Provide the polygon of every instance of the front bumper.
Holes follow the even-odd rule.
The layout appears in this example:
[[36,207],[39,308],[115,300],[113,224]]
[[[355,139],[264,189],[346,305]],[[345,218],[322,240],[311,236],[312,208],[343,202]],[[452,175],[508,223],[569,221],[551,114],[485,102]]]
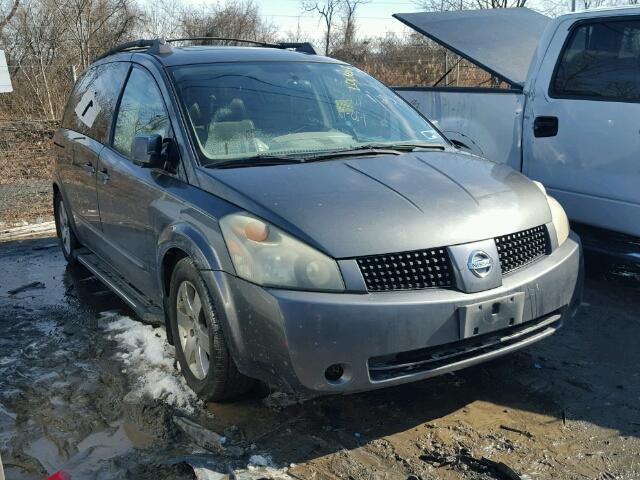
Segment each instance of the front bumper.
[[[439,289],[364,294],[307,292],[261,288],[223,272],[204,272],[205,278],[219,293],[219,305],[226,319],[225,326],[233,357],[244,374],[299,392],[328,393],[356,392],[419,380],[472,365],[516,350],[552,334],[567,315],[573,315],[581,297],[583,268],[580,240],[573,232],[567,241],[550,255],[503,278],[502,286],[473,294]],[[525,294],[522,323],[468,340],[462,338],[458,309],[466,305],[501,298],[519,292]],[[332,364],[341,364],[346,371],[340,381],[330,382],[325,377],[325,370]]]

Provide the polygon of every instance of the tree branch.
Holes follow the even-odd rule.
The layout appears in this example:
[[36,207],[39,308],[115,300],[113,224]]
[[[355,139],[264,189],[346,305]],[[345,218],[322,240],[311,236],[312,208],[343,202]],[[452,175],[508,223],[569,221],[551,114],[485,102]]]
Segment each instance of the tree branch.
[[19,4],[20,0],[14,0],[12,7],[9,12],[7,16],[0,20],[0,31],[4,28],[16,13],[19,6]]

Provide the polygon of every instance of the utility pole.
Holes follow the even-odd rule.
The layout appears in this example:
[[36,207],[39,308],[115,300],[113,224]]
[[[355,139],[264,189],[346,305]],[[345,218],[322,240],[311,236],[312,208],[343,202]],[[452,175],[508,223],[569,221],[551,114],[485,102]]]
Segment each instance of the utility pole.
[[576,8],[576,0],[571,0],[571,12],[575,12]]

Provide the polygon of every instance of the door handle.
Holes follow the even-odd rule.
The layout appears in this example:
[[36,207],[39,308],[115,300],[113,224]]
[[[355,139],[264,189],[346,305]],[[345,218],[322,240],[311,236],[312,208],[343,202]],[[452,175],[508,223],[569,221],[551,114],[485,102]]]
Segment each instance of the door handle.
[[102,183],[102,184],[106,184],[109,180],[110,176],[107,169],[105,167],[98,172],[98,175]]
[[540,116],[535,118],[533,128],[534,132],[534,136],[539,138],[544,137],[552,137],[557,135],[559,126],[559,122],[557,117],[553,116]]
[[96,170],[92,163],[90,162],[88,162],[84,164],[84,167],[87,172],[89,176],[91,176],[95,175],[96,171]]

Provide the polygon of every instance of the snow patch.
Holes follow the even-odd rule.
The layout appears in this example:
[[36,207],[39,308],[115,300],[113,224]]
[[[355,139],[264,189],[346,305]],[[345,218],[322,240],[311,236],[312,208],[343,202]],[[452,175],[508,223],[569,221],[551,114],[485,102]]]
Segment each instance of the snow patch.
[[201,467],[195,467],[194,472],[197,480],[224,480],[229,479],[227,475],[205,468]]
[[255,467],[273,467],[273,461],[270,455],[256,455],[251,456],[248,464],[248,468]]
[[135,389],[126,396],[134,399],[145,397],[161,400],[168,404],[189,412],[193,412],[195,406],[201,404],[195,394],[187,385],[175,366],[174,349],[167,342],[165,329],[144,324],[126,317],[117,317],[112,315],[104,316],[108,318],[115,318],[106,325],[105,329],[112,334],[110,338],[120,343],[121,351],[117,353],[117,357],[124,363],[128,375],[135,378]]

